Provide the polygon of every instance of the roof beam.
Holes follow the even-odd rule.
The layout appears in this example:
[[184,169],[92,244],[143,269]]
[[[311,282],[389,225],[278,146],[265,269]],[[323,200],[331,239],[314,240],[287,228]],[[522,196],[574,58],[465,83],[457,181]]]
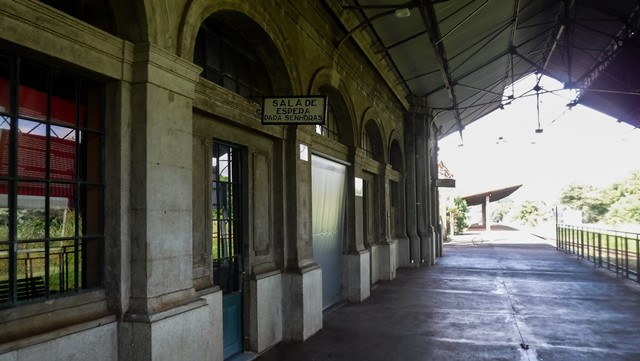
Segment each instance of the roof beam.
[[423,0],[420,6],[420,12],[424,23],[428,33],[431,45],[437,57],[445,88],[446,88],[453,108],[455,118],[461,138],[463,127],[460,114],[458,107],[458,103],[453,85],[453,82],[444,44],[440,41],[441,35],[433,3],[429,1]]
[[[487,61],[464,73],[459,75],[458,82],[464,79],[468,76],[472,75],[480,70],[485,67],[492,64],[492,63],[509,53],[509,51],[507,50],[496,55]],[[432,95],[437,92],[441,91],[446,84],[433,89],[426,95],[428,96]]]
[[576,2],[573,0],[569,3],[566,1],[562,1],[562,6],[556,15],[555,23],[558,28],[557,30],[553,29],[547,41],[546,49],[550,49],[548,53],[543,54],[543,62],[542,69],[545,71],[562,36],[566,26],[569,25],[569,11],[573,6]]
[[640,5],[636,5],[629,18],[625,24],[616,35],[607,48],[603,50],[599,58],[591,68],[583,74],[580,78],[576,80],[575,85],[579,88],[588,88],[613,61],[620,52],[631,39],[640,28]]

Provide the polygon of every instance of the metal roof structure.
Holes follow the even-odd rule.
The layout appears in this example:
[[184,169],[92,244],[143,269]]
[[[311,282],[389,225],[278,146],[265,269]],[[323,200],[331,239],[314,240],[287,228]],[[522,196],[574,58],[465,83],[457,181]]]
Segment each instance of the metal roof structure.
[[[636,127],[640,127],[640,46],[640,39],[636,34],[640,27],[639,0],[352,0],[344,0],[342,10],[352,13],[360,23],[348,33],[363,31],[373,40],[372,50],[392,71],[406,94],[426,98],[441,138],[458,130],[461,134],[465,126],[522,95],[504,89],[514,82],[533,73],[546,75],[563,82],[564,88],[578,89],[578,98],[567,106],[581,103]],[[537,86],[528,95],[551,91]]]

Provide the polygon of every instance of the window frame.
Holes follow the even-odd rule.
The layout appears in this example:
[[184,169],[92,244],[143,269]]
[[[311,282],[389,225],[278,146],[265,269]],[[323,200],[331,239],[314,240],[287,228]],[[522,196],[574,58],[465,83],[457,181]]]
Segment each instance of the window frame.
[[365,127],[364,131],[363,132],[361,145],[362,149],[367,157],[371,159],[375,159],[374,149],[371,137],[367,128]]
[[250,100],[260,103],[262,98],[273,94],[273,84],[264,63],[252,49],[251,45],[228,25],[214,18],[208,18],[201,26],[196,37],[196,42],[194,50],[194,63],[202,67],[201,77],[208,80]]
[[[9,123],[8,172],[0,175],[0,182],[7,184],[8,236],[1,243],[7,246],[8,268],[6,274],[8,286],[6,302],[0,303],[0,312],[18,307],[22,309],[47,309],[51,312],[72,301],[62,300],[74,298],[89,299],[93,302],[104,300],[105,270],[105,163],[106,137],[105,103],[106,87],[99,82],[14,54],[0,51],[0,57],[9,64],[9,86],[10,100],[9,109],[3,109],[0,116]],[[33,242],[44,243],[44,295],[20,300],[17,291],[19,279],[17,257],[19,244]],[[43,185],[44,236],[30,239],[18,239],[17,228],[19,205],[19,191],[17,185],[25,182],[35,182]],[[33,137],[44,137],[44,176],[19,174],[21,144],[19,138],[21,122],[31,122],[45,128],[44,135],[33,135]],[[25,115],[20,103],[21,87],[27,95],[26,87],[19,77],[25,64],[42,68],[46,74],[46,80],[35,80],[43,85],[46,102],[45,117],[41,118]],[[52,186],[65,186],[72,189],[68,202],[72,202],[74,224],[72,236],[61,234],[57,237],[51,235],[51,203],[53,196]],[[58,293],[51,292],[51,248],[52,242],[73,241],[73,286],[62,288],[62,281],[58,281]],[[54,135],[57,128],[70,130],[73,134],[73,160],[72,179],[56,178],[52,176],[53,161],[59,161],[59,156],[52,156],[52,139],[61,139]],[[72,100],[74,112],[72,123],[53,117],[53,102],[60,103],[63,98],[56,98],[57,92],[53,83],[55,75],[74,79]],[[11,312],[18,320],[21,313]],[[54,300],[58,303],[54,308],[50,302]],[[96,168],[90,162],[99,163]],[[87,267],[89,261],[95,265]],[[97,151],[88,149],[98,147]],[[91,202],[97,200],[97,206]],[[82,111],[86,112],[82,119]]]
[[[214,138],[212,144],[211,152],[212,160],[216,158],[216,165],[211,167],[211,204],[212,220],[216,223],[216,227],[212,226],[211,235],[212,261],[214,286],[218,286],[222,289],[224,294],[241,291],[243,287],[242,280],[244,249],[245,227],[247,215],[246,196],[247,190],[246,179],[246,151],[244,147]],[[228,150],[227,154],[226,167],[231,170],[231,175],[225,179],[221,178],[223,171],[219,168],[221,149]],[[226,203],[230,212],[223,216],[220,212],[223,208],[220,203]],[[229,233],[225,235],[220,231],[221,227],[226,229],[229,225]],[[223,194],[232,203],[221,202]],[[213,250],[214,246],[217,252]]]
[[339,142],[340,140],[340,130],[337,122],[337,118],[336,113],[330,101],[328,105],[327,116],[327,120],[325,124],[319,124],[315,126],[315,133],[323,136],[329,139]]

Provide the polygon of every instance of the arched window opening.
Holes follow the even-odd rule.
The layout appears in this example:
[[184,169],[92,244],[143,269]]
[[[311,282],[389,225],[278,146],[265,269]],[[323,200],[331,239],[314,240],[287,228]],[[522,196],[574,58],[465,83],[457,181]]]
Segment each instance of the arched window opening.
[[352,125],[351,116],[346,103],[338,90],[330,86],[321,86],[318,90],[318,94],[326,95],[328,99],[328,118],[327,123],[323,126],[316,126],[316,133],[320,134],[326,137],[349,147],[353,147],[357,145],[354,142],[354,133]]
[[316,133],[327,137],[332,140],[339,141],[339,131],[338,124],[336,120],[336,113],[329,100],[327,121],[325,125],[316,125]]
[[374,120],[369,120],[367,122],[363,132],[362,131],[361,147],[364,151],[367,157],[375,160],[380,162],[384,161],[383,143],[378,126]]
[[236,93],[259,103],[261,102],[261,97],[273,94],[272,85],[266,67],[258,55],[244,38],[230,26],[212,16],[204,22],[197,35],[194,56],[194,62],[203,68],[202,77]]
[[392,168],[392,169],[402,173],[403,170],[403,166],[402,155],[400,147],[397,140],[393,140],[390,147],[389,157]]
[[39,0],[41,2],[80,20],[98,28],[111,34],[116,36],[115,22],[115,18],[108,0]]
[[365,154],[368,158],[374,159],[373,147],[371,139],[371,137],[368,130],[366,128],[363,134],[362,139],[362,143],[361,145],[363,150]]

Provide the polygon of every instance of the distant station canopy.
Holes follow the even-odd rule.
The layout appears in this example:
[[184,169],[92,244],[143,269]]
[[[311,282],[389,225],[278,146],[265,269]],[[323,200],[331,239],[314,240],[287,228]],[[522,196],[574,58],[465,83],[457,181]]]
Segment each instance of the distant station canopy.
[[483,223],[487,231],[491,230],[490,229],[490,225],[489,218],[490,214],[489,207],[490,202],[495,202],[507,197],[520,188],[522,184],[490,191],[484,192],[462,197],[466,202],[468,206],[482,205],[482,213]]

